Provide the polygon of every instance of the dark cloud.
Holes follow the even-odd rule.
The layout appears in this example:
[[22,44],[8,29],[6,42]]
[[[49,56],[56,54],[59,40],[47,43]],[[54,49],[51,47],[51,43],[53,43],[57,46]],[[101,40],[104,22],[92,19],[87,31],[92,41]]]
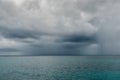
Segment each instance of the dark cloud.
[[36,35],[39,35],[32,32],[28,32],[23,30],[15,30],[10,32],[4,33],[3,34],[6,38],[10,38],[15,39],[13,38],[20,39],[32,38],[37,39],[39,37]]
[[83,36],[77,35],[78,36],[74,35],[72,36],[68,36],[61,41],[64,42],[69,42],[78,43],[82,43],[86,42],[91,43],[96,42],[96,37],[92,35],[93,36],[87,36],[81,35]]
[[13,29],[4,27],[0,27],[0,31],[1,35],[2,36],[6,38],[15,39],[22,39],[31,38],[35,39],[39,38],[41,34],[39,33],[27,30],[19,29]]

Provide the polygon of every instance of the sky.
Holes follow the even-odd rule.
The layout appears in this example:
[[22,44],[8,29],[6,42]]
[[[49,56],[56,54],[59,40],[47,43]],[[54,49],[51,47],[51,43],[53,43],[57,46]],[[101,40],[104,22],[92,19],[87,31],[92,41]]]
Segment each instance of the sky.
[[120,31],[120,0],[0,0],[0,55],[120,55],[120,35],[119,37]]

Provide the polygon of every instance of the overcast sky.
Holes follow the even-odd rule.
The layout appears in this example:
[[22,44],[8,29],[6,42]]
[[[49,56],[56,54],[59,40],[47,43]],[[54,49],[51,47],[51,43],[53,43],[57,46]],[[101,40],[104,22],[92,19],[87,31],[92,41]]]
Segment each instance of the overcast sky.
[[0,0],[0,55],[116,55],[120,54],[120,0]]

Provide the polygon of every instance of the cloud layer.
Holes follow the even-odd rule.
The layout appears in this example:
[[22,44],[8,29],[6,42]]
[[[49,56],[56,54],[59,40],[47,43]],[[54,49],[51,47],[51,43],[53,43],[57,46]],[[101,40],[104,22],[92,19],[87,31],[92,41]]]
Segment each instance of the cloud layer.
[[[113,1],[115,0],[61,0],[63,1],[57,0],[23,0],[20,2],[17,0],[0,0],[0,51],[2,55],[6,52],[14,52],[19,53],[22,55],[95,55],[112,54],[114,53],[119,54],[120,50],[117,50],[120,45],[119,42],[119,19],[120,19],[119,12],[120,14],[119,7],[120,2],[119,0]],[[112,45],[114,45],[115,50],[110,50],[113,49]],[[8,54],[11,55],[11,53]]]

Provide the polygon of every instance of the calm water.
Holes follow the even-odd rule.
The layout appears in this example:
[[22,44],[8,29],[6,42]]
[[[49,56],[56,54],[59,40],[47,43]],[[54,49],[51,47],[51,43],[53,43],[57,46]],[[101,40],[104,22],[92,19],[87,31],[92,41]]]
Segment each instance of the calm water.
[[120,60],[119,58],[111,57],[87,57],[69,56],[42,56],[40,57],[0,57],[0,80],[120,80]]

